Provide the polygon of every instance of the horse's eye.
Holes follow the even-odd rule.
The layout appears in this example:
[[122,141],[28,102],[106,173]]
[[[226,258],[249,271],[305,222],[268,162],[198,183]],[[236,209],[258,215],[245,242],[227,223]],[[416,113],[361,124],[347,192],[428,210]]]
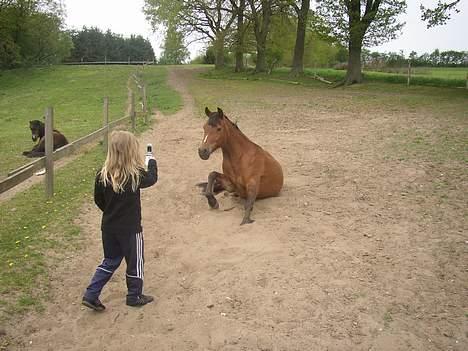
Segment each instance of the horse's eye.
[[218,126],[217,131],[221,131],[221,127],[219,127]]

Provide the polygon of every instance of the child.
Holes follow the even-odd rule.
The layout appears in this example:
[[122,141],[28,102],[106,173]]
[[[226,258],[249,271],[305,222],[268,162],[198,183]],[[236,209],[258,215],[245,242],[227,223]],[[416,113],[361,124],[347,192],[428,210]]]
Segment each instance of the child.
[[102,224],[101,224],[104,259],[97,269],[83,297],[82,304],[96,311],[103,311],[106,307],[99,301],[99,296],[103,287],[110,279],[124,257],[127,265],[126,280],[128,291],[125,303],[130,306],[142,306],[154,300],[152,296],[142,295],[143,281],[143,238],[141,220],[140,188],[150,187],[157,182],[157,166],[155,158],[151,158],[148,163],[148,171],[144,171],[144,164],[138,141],[132,133],[123,131],[112,132],[109,144],[107,157],[103,167],[96,177],[95,184],[94,199],[97,206],[103,211]]

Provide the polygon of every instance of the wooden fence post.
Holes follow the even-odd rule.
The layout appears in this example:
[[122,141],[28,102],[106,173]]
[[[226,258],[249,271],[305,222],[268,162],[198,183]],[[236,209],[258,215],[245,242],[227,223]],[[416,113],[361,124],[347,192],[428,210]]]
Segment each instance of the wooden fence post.
[[147,85],[145,84],[143,84],[142,91],[143,109],[144,119],[144,121],[145,125],[148,121],[147,120]]
[[108,148],[109,128],[109,99],[108,97],[104,97],[103,116],[103,127],[106,127],[106,130],[103,136],[103,148],[105,153],[107,153]]
[[130,115],[132,128],[132,132],[135,132],[136,128],[136,122],[135,103],[135,98],[134,93],[131,89],[129,93],[130,95]]
[[45,167],[46,173],[45,177],[46,187],[46,194],[47,198],[51,198],[54,193],[54,181],[53,179],[54,175],[53,152],[53,116],[54,114],[53,107],[49,107],[46,109],[45,128],[45,154],[46,158],[45,163]]
[[407,86],[410,86],[411,74],[411,62],[412,61],[408,60],[408,64],[407,79]]

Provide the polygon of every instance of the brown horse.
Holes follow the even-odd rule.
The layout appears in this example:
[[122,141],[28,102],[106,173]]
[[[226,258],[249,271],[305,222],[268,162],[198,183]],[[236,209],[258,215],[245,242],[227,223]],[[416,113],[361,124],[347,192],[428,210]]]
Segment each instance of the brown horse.
[[239,129],[236,124],[232,123],[219,107],[216,112],[211,112],[206,106],[205,110],[208,120],[204,126],[204,137],[198,151],[201,159],[207,160],[214,151],[221,147],[223,158],[223,173],[211,172],[208,177],[208,182],[199,184],[205,189],[204,193],[211,208],[217,209],[219,205],[214,195],[224,190],[235,193],[245,200],[245,213],[241,225],[254,222],[250,217],[255,200],[278,195],[283,185],[283,173],[280,164],[266,151],[248,139]]
[[[30,121],[30,128],[32,136],[32,141],[38,141],[31,151],[24,151],[22,155],[29,157],[41,157],[45,155],[45,127],[44,123],[38,120]],[[54,129],[53,132],[53,151],[69,143],[65,136],[58,131]]]

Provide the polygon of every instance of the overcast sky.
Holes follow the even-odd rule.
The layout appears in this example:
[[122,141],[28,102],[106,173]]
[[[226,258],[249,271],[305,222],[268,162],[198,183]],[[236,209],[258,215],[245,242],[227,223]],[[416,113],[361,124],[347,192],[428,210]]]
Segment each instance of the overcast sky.
[[[64,0],[67,15],[66,22],[68,28],[79,29],[83,26],[96,26],[104,31],[109,29],[113,32],[127,36],[131,34],[139,34],[150,40],[157,57],[161,51],[160,47],[163,39],[160,33],[153,33],[149,24],[146,20],[142,10],[145,0]],[[447,25],[431,29],[427,29],[425,24],[420,19],[419,3],[429,6],[436,4],[438,0],[408,0],[407,12],[401,19],[407,23],[403,30],[403,34],[397,39],[372,49],[382,51],[395,51],[404,50],[406,55],[413,50],[419,53],[430,52],[437,48],[441,50],[468,50],[468,0],[462,0],[459,6],[461,12],[452,16]],[[194,44],[189,47],[193,58],[201,48],[202,44]]]

